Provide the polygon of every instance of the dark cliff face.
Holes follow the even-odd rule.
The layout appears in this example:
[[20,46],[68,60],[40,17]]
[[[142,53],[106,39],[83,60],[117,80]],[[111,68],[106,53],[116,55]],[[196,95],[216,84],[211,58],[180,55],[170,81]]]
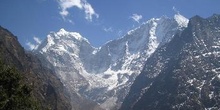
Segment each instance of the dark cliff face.
[[138,76],[133,84],[129,93],[125,99],[122,105],[121,110],[151,110],[166,109],[170,110],[173,109],[177,109],[202,110],[210,108],[216,110],[220,108],[220,61],[220,15],[214,15],[206,19],[196,16],[190,19],[189,23],[187,28],[181,32],[176,34],[173,39],[169,43],[164,45],[157,49],[153,55],[148,59],[144,68],[140,75]]
[[71,109],[70,100],[65,91],[63,85],[60,81],[55,75],[53,71],[42,66],[42,65],[39,59],[35,56],[29,53],[25,52],[24,48],[18,42],[16,37],[7,30],[1,27],[0,28],[0,59],[6,64],[14,67],[21,73],[24,78],[24,83],[28,84],[29,85],[33,88],[33,95],[37,100],[40,104],[40,109],[64,110],[69,110]]

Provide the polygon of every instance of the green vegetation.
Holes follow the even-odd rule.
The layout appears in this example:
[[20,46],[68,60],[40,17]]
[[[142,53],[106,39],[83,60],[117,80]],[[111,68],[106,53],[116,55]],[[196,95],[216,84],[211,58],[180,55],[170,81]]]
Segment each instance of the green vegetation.
[[0,61],[0,110],[38,110],[39,108],[37,102],[36,102],[31,94],[32,90],[31,87],[23,83],[22,82],[22,78],[23,78],[15,69],[5,65]]

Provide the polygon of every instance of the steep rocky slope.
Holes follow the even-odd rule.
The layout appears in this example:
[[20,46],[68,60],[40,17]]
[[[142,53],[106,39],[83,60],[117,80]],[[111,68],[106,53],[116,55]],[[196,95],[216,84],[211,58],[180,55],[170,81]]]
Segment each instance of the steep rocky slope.
[[220,89],[220,34],[220,15],[214,15],[206,19],[196,16],[190,19],[189,23],[187,28],[181,32],[175,35],[173,39],[168,43],[158,48],[147,61],[141,73],[135,80],[128,95],[126,96],[125,100],[122,105],[121,110],[158,110],[165,109],[170,110],[174,109],[183,110],[218,110],[220,107],[219,93]]
[[70,100],[64,90],[64,87],[53,71],[42,66],[41,62],[33,55],[25,52],[23,48],[19,43],[14,35],[7,30],[1,27],[0,28],[0,59],[6,64],[16,68],[22,75],[23,77],[23,82],[32,87],[33,91],[33,95],[38,102],[40,107],[40,109],[44,109],[63,110],[71,110]]

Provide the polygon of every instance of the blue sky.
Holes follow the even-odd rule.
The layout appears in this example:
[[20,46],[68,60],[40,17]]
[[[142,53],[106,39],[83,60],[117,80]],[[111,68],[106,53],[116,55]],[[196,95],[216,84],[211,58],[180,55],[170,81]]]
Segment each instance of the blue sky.
[[208,17],[215,13],[220,14],[220,0],[0,0],[0,25],[10,30],[13,34],[17,36],[21,44],[27,49],[29,49],[28,42],[30,46],[32,44],[37,44],[44,40],[49,32],[53,31],[57,31],[62,28],[68,31],[73,31],[78,32],[84,37],[88,39],[93,46],[98,47],[102,45],[109,40],[121,37],[124,34],[129,30],[140,25],[142,23],[153,17],[160,17],[165,15],[172,18],[175,13],[173,6],[185,17],[189,18],[195,15],[199,15],[203,17]]

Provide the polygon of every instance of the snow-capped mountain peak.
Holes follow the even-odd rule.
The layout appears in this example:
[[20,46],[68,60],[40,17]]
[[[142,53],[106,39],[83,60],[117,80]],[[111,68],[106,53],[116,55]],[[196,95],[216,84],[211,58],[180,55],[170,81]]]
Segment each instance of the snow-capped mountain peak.
[[[88,42],[88,40],[80,35],[80,33],[76,32],[69,32],[67,31],[63,28],[62,28],[56,33],[54,33],[54,36],[59,39],[71,38],[75,38],[77,40],[82,41],[83,40]],[[66,38],[61,38],[61,37],[65,37]]]
[[[46,38],[39,46],[35,51],[40,51],[41,53],[44,52],[44,53],[53,48],[58,47],[60,48],[55,48],[58,49],[62,49],[59,51],[66,50],[70,50],[68,49],[73,50],[69,48],[75,48],[79,49],[81,44],[85,44],[83,43],[90,45],[89,41],[86,38],[82,37],[80,33],[76,32],[69,32],[62,28],[57,32],[50,32],[50,33]],[[64,48],[61,48],[59,47],[63,47]]]
[[[186,23],[184,17],[180,15],[176,15],[175,19],[166,17],[156,18],[151,19],[144,23],[139,27],[135,29],[130,31],[125,35],[121,38],[113,40],[108,42],[98,49],[91,46],[87,39],[86,39],[76,32],[69,32],[64,29],[61,29],[57,32],[53,32],[48,35],[46,40],[39,46],[38,51],[40,53],[53,65],[57,74],[65,85],[69,88],[69,91],[77,91],[81,95],[86,97],[100,104],[106,109],[109,109],[121,103],[123,100],[135,78],[140,72],[142,70],[144,62],[146,61],[157,48],[159,45],[164,44],[169,41],[175,33],[184,27],[183,25],[180,29],[180,24],[182,25]],[[113,104],[109,104],[110,101]]]
[[174,18],[181,28],[182,27],[187,27],[189,20],[183,16],[179,13],[176,13],[174,16]]
[[[124,101],[120,110],[161,110],[165,108],[171,110],[191,109],[210,110],[216,110],[220,108],[219,94],[220,82],[219,76],[220,72],[220,61],[219,63],[220,57],[220,42],[220,15],[214,15],[210,17],[205,19],[199,16],[191,17],[188,27],[181,31],[181,34],[176,34],[169,43],[158,48],[146,62],[142,72],[136,79],[131,87],[129,94],[126,97]],[[186,19],[179,15],[175,15],[175,19],[179,24],[179,21],[186,23]]]
[[63,28],[61,28],[57,33],[65,35],[67,33],[69,33]]

